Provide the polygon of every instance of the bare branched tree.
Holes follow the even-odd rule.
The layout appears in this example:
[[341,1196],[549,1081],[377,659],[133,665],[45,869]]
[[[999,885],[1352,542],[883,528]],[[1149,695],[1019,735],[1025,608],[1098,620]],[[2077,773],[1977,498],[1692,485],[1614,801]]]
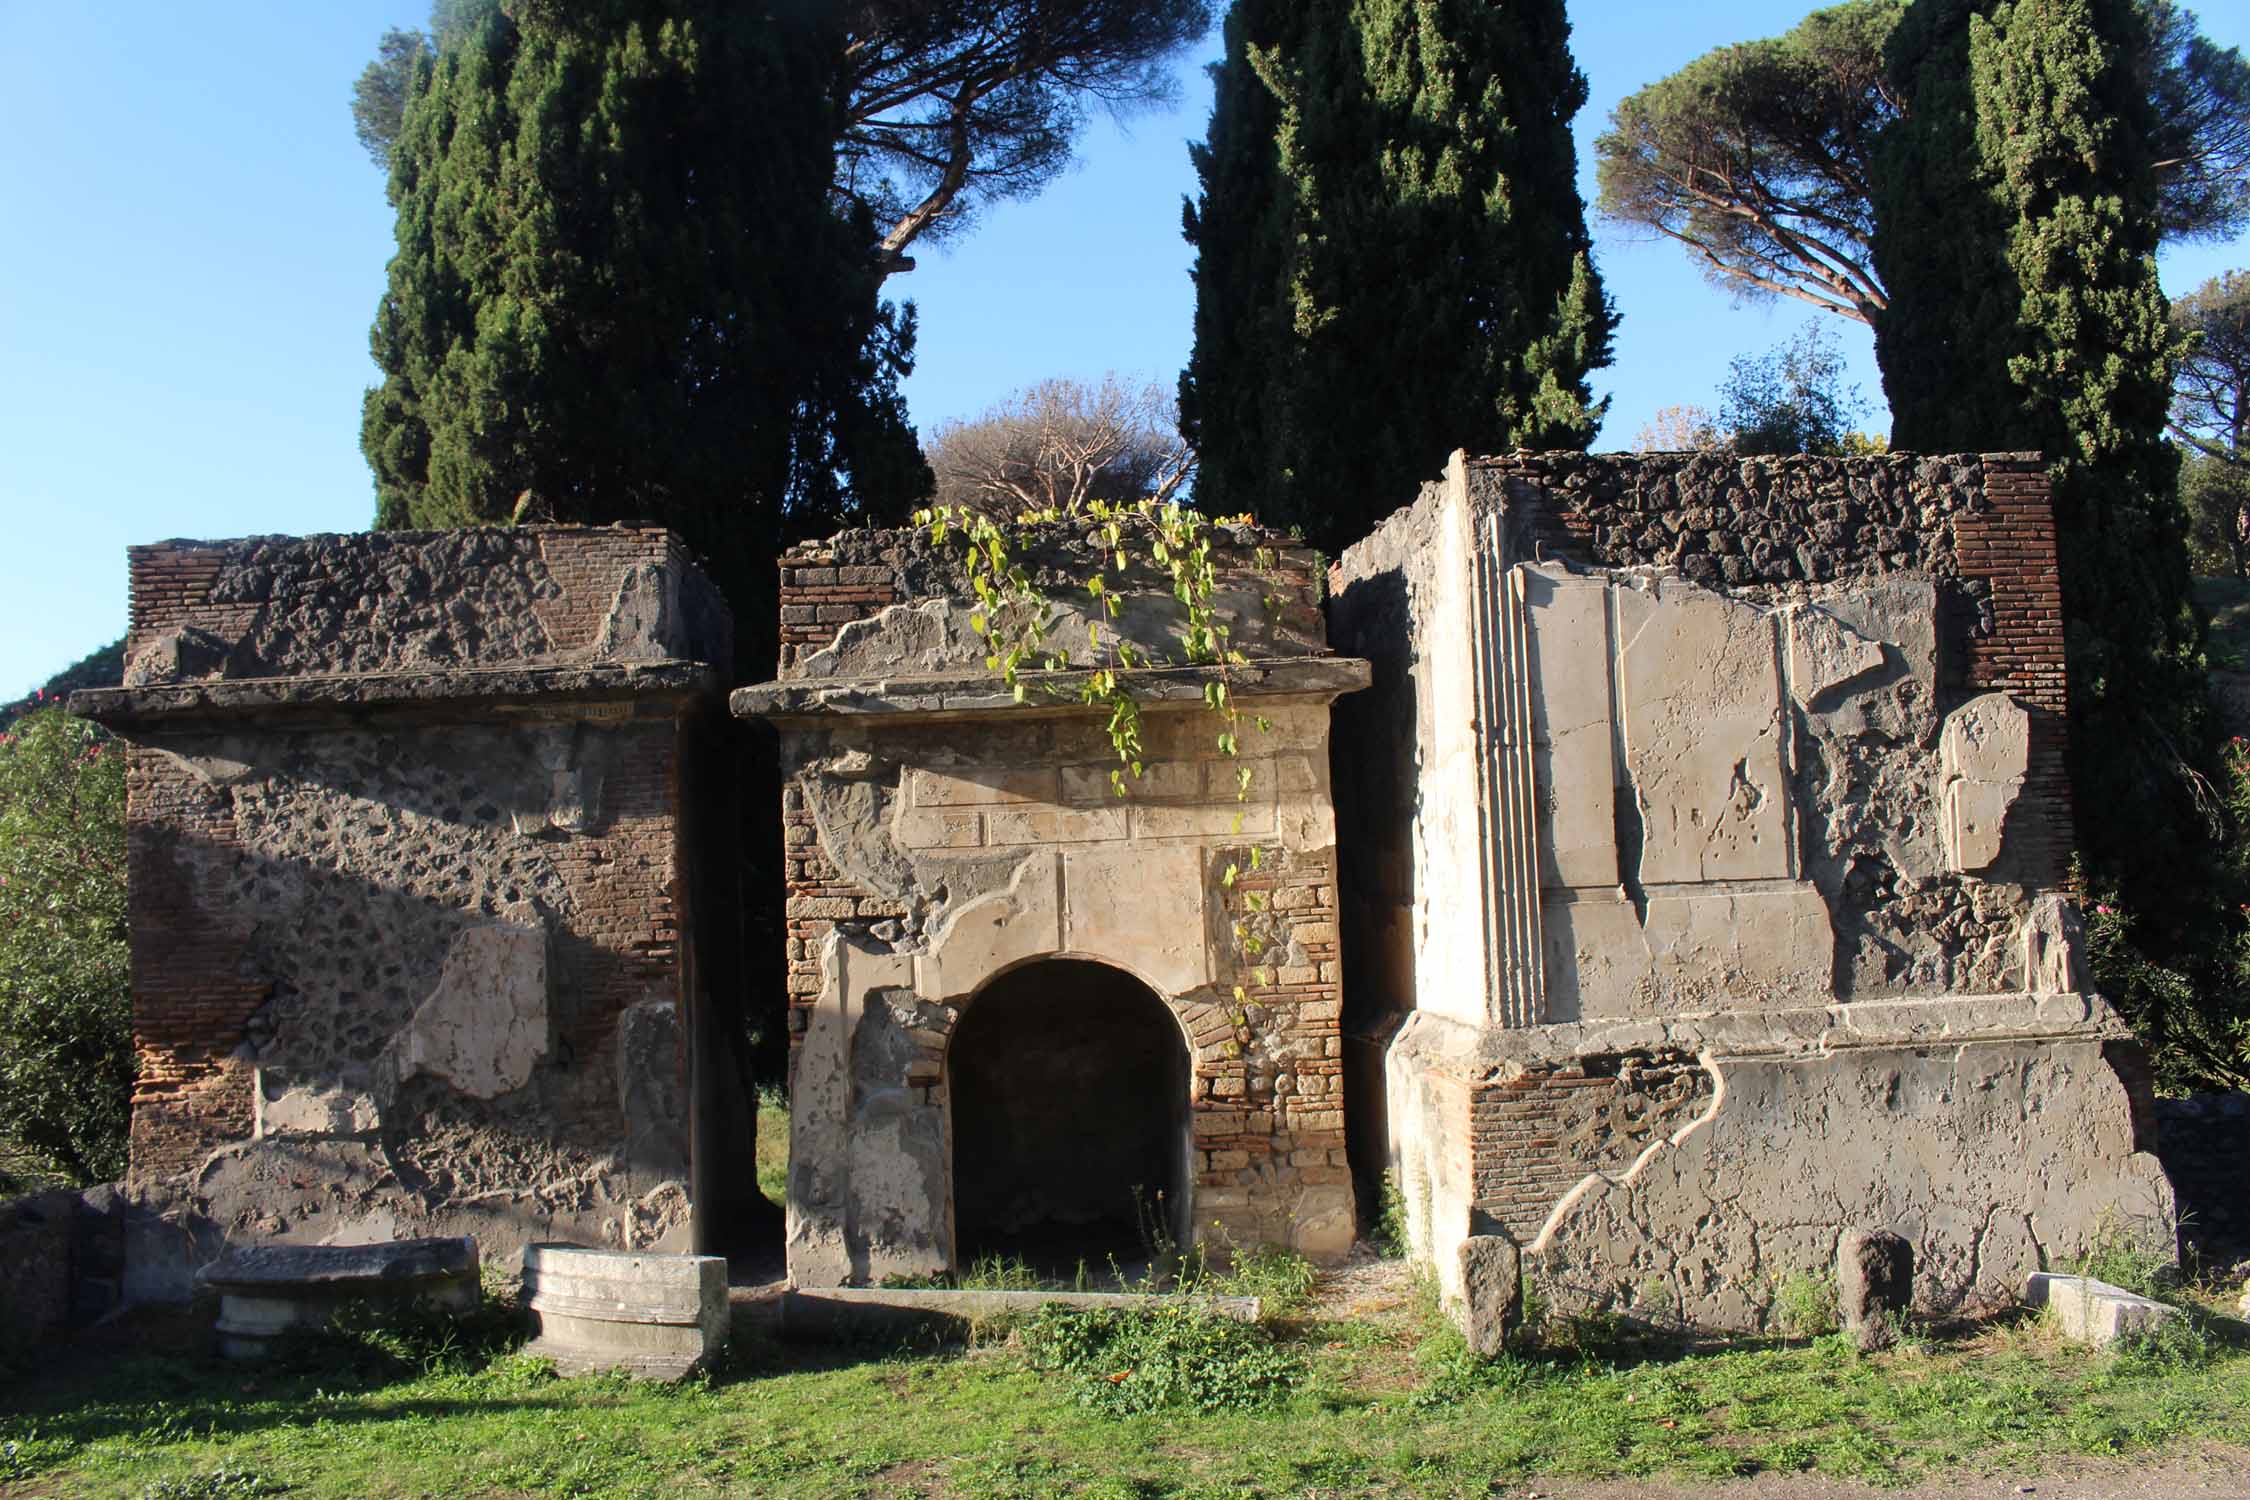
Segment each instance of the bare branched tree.
[[1712,411],[1700,405],[1679,404],[1660,407],[1634,438],[1631,451],[1644,453],[1665,452],[1710,451],[1725,447],[1729,436],[1720,429]]
[[1131,383],[1111,373],[1092,385],[1062,378],[1039,382],[971,420],[942,423],[932,435],[926,455],[936,476],[935,500],[1003,518],[1045,509],[1072,511],[1096,501],[1174,500],[1193,475],[1195,457],[1179,434],[1174,397],[1155,382]]

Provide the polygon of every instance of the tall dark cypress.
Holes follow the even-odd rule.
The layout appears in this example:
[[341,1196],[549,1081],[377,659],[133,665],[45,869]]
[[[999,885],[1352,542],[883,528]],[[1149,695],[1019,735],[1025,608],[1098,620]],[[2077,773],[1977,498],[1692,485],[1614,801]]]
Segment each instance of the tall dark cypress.
[[2177,456],[2161,438],[2179,348],[2157,278],[2158,196],[2148,89],[2134,61],[2145,52],[2143,8],[2127,0],[1916,0],[1893,41],[1892,72],[1910,91],[1907,117],[1890,131],[1879,157],[1877,255],[1893,303],[1879,337],[1897,447],[1922,450],[2035,449],[2046,455],[2054,487],[2070,681],[2072,775],[2081,845],[2092,875],[2121,883],[2128,902],[2154,920],[2147,937],[2160,949],[2179,941],[2199,891],[2193,858],[2206,839],[2195,796],[2205,707],[2201,628],[2191,606],[2183,520],[2174,496]]
[[362,442],[377,478],[379,526],[443,526],[506,521],[523,506],[561,521],[656,520],[677,528],[708,561],[733,600],[750,664],[769,658],[772,555],[785,534],[843,522],[839,472],[901,505],[927,483],[895,386],[911,352],[911,328],[879,305],[866,228],[842,222],[830,206],[835,107],[828,86],[830,50],[810,16],[716,0],[613,0],[599,4],[525,4],[486,14],[420,67],[391,161],[398,247],[371,341],[385,382],[367,395]]
[[1349,544],[1439,470],[1451,449],[1585,447],[1599,424],[1587,374],[1608,362],[1614,317],[1592,267],[1569,127],[1587,92],[1568,50],[1569,29],[1560,0],[1242,0],[1231,20],[1209,139],[1195,154],[1203,190],[1187,221],[1198,255],[1196,345],[1182,384],[1183,411],[1202,460],[1198,484],[1206,506],[1296,526],[1330,551]]

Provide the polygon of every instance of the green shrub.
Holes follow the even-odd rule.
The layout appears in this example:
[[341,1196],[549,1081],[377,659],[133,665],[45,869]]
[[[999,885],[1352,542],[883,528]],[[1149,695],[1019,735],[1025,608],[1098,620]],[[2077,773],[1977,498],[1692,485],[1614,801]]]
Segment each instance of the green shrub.
[[2141,1296],[2181,1305],[2182,1277],[2176,1258],[2158,1244],[2154,1235],[2136,1232],[2115,1214],[2104,1214],[2097,1222],[2092,1238],[2069,1268],[2072,1273],[2105,1282]]
[[0,1153],[14,1176],[57,1177],[80,1187],[121,1177],[125,1168],[130,1089],[134,1075],[126,939],[125,772],[122,748],[92,725],[68,718],[59,708],[40,708],[0,733]]
[[1079,1403],[1106,1415],[1119,1416],[1170,1409],[1206,1412],[1256,1409],[1282,1399],[1304,1379],[1305,1365],[1295,1354],[1278,1347],[1264,1328],[1228,1318],[1190,1299],[1164,1299],[1142,1308],[1077,1311],[1050,1304],[1023,1329],[1023,1345],[1034,1369],[1071,1376]]
[[530,1332],[528,1315],[515,1298],[512,1285],[488,1277],[485,1297],[474,1312],[458,1313],[421,1298],[408,1302],[376,1302],[359,1298],[343,1304],[325,1327],[290,1335],[276,1351],[278,1363],[285,1369],[327,1372],[341,1367],[373,1380],[402,1379],[441,1373],[457,1374],[478,1371],[521,1348]]
[[1772,1322],[1787,1338],[1812,1339],[1835,1330],[1839,1324],[1837,1287],[1833,1275],[1800,1272],[1788,1273],[1777,1280],[1772,1308]]
[[1386,1170],[1382,1177],[1380,1204],[1373,1230],[1373,1245],[1384,1259],[1404,1259],[1412,1252],[1407,1205],[1396,1171]]
[[1282,1245],[1264,1245],[1234,1252],[1230,1269],[1223,1274],[1205,1274],[1186,1288],[1197,1293],[1260,1299],[1262,1317],[1286,1316],[1306,1307],[1318,1276],[1317,1270],[1306,1258]]

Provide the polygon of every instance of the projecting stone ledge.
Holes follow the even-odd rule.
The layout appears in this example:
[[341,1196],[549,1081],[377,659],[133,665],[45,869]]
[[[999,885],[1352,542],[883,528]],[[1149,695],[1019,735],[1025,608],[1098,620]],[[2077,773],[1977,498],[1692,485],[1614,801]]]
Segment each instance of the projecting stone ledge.
[[[872,679],[811,679],[768,682],[736,690],[729,701],[734,716],[788,721],[838,717],[982,715],[997,712],[1065,713],[1085,710],[1080,695],[1093,674],[1087,671],[1045,671],[1020,674],[1021,697],[986,669],[975,672]],[[1266,659],[1223,669],[1214,666],[1170,667],[1124,671],[1116,674],[1135,700],[1145,705],[1202,703],[1209,683],[1224,682],[1231,697],[1267,701],[1326,702],[1367,687],[1371,679],[1371,665],[1361,658]]]
[[722,678],[714,666],[692,660],[496,668],[462,668],[401,672],[210,680],[192,683],[80,690],[70,695],[69,713],[117,727],[167,720],[225,718],[290,710],[348,710],[470,704],[500,706],[566,699],[581,702],[666,701],[716,690]]

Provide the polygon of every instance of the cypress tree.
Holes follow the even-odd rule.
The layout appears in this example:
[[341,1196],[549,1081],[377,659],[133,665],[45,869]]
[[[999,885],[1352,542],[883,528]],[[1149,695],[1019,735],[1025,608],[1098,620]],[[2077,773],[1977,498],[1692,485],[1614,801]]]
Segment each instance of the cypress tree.
[[765,661],[772,628],[770,560],[784,537],[843,523],[858,500],[903,503],[928,485],[895,386],[911,357],[912,323],[879,304],[868,226],[838,219],[829,193],[837,118],[827,42],[810,20],[720,0],[618,0],[489,10],[418,64],[391,164],[398,247],[371,340],[385,381],[366,398],[362,444],[377,477],[379,527],[500,523],[523,513],[578,523],[647,518],[674,527],[703,555],[734,604],[747,669]]
[[2191,860],[2207,844],[2197,798],[2205,705],[2201,627],[2191,604],[2183,522],[2175,497],[2177,454],[2161,439],[2179,348],[2157,278],[2158,186],[2148,89],[2134,60],[2146,54],[2141,8],[2126,0],[1915,0],[1893,41],[1892,72],[1911,92],[1907,117],[1886,137],[1879,159],[1877,258],[1893,302],[1879,334],[1896,447],[1929,451],[2035,449],[2046,455],[2054,487],[2070,683],[2072,776],[2081,846],[2091,873],[2158,921],[2148,935],[2160,948],[2181,941],[2199,891]]
[[1203,190],[1186,223],[1198,252],[1196,344],[1182,382],[1183,419],[1200,452],[1199,492],[1207,507],[1304,527],[1308,539],[1333,551],[1351,543],[1441,467],[1451,449],[1586,447],[1600,423],[1586,375],[1607,362],[1615,319],[1592,267],[1569,126],[1587,91],[1571,59],[1562,0],[1243,0],[1231,18],[1208,141],[1194,154]]

